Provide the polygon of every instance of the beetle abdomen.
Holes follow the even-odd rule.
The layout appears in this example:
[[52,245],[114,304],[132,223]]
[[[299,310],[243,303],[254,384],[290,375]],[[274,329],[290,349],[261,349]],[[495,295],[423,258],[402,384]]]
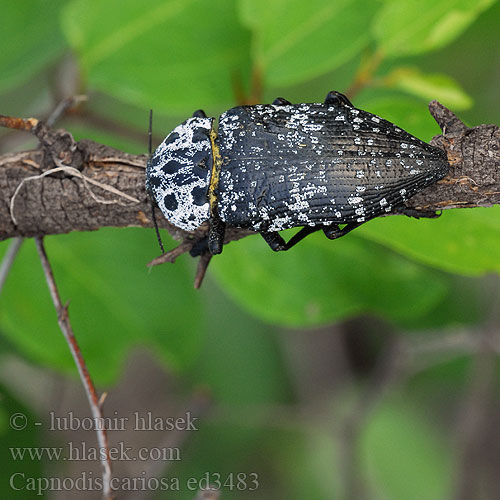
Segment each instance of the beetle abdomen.
[[237,107],[227,111],[220,118],[217,141],[222,159],[222,165],[218,190],[218,211],[222,220],[232,225],[256,230],[277,231],[297,226],[313,226],[319,224],[358,222],[389,212],[428,185],[445,176],[448,170],[448,163],[444,152],[425,143],[389,122],[367,112],[345,105],[334,106],[314,103],[291,105],[262,105]]

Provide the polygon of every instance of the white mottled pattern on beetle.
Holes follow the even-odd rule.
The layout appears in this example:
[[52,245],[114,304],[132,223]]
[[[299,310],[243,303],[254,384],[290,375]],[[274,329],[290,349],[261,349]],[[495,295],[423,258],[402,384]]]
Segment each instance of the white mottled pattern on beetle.
[[[157,148],[148,164],[147,173],[147,182],[159,207],[166,219],[179,228],[186,230],[194,230],[209,218],[209,207],[208,198],[202,205],[195,203],[195,194],[199,190],[206,194],[210,180],[212,151],[209,136],[213,120],[212,118],[193,117],[187,120],[173,130]],[[202,159],[206,154],[205,169],[199,168],[195,170],[193,164],[196,157]]]
[[[228,110],[220,117],[217,142],[222,158],[219,187],[217,191],[218,212],[222,220],[232,225],[256,230],[277,231],[297,226],[328,225],[334,223],[361,222],[390,211],[427,186],[445,175],[448,169],[445,154],[376,115],[345,105],[335,106],[314,103],[290,105],[260,105],[239,107]],[[208,201],[200,206],[195,204],[193,190],[207,188],[210,181],[210,167],[202,175],[192,162],[202,154],[212,155],[209,135],[212,118],[191,118],[175,129],[156,151],[148,168],[148,183],[165,217],[176,226],[189,230],[196,228],[209,217]],[[205,135],[202,141],[195,141],[194,137],[201,130]],[[173,197],[175,208],[166,206],[165,200]],[[171,173],[169,165],[179,169]]]

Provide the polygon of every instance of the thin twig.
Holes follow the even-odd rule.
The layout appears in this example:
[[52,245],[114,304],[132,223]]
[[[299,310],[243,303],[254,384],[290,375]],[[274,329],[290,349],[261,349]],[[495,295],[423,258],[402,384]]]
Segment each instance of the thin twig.
[[10,244],[8,249],[4,257],[0,266],[0,294],[2,290],[8,275],[13,264],[16,256],[25,238],[19,237],[15,237]]
[[206,252],[201,255],[199,259],[196,273],[194,283],[194,288],[199,289],[203,281],[208,266],[211,260],[212,256],[209,252]]
[[28,132],[32,132],[39,123],[39,120],[35,118],[31,118],[25,119],[13,117],[2,115],[0,115],[0,126],[5,127],[11,129],[24,131]]
[[59,103],[49,116],[46,121],[47,126],[52,127],[59,119],[62,116],[71,108],[78,105],[83,102],[87,100],[87,95],[75,95],[62,100]]
[[107,434],[106,430],[103,425],[104,421],[97,393],[71,326],[68,314],[68,306],[62,304],[50,263],[47,256],[42,237],[35,237],[35,241],[49,289],[58,317],[58,323],[68,345],[76,365],[89,402],[90,408],[94,419],[99,446],[101,451],[100,458],[102,467],[103,491],[103,498],[108,499],[112,498],[111,482],[112,475],[111,470],[111,462]]
[[148,263],[148,267],[155,266],[167,262],[174,263],[177,257],[178,257],[184,253],[189,251],[193,246],[193,242],[184,242],[179,245],[173,249],[157,257]]

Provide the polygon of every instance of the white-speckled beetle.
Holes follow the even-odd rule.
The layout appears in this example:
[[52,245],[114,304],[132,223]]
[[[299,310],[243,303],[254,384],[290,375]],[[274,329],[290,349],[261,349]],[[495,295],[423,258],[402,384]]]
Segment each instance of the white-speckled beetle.
[[[371,113],[355,108],[345,96],[338,92],[330,92],[323,103],[293,104],[279,97],[271,105],[237,106],[221,114],[217,130],[213,119],[200,110],[172,131],[155,151],[148,163],[146,173],[146,188],[166,218],[174,225],[185,230],[193,230],[209,219],[208,249],[213,255],[222,252],[226,225],[250,229],[260,233],[274,251],[287,250],[310,233],[321,229],[330,240],[341,237],[370,219],[395,210],[415,216],[434,216],[429,212],[406,211],[403,206],[409,198],[445,176],[449,168],[445,152],[420,140],[393,124]],[[301,226],[301,230],[286,243],[278,231]]]

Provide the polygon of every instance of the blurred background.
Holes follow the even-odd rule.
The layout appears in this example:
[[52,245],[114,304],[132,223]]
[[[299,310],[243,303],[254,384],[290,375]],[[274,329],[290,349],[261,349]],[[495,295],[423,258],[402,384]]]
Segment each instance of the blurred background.
[[[195,498],[197,488],[187,488],[189,478],[221,480],[221,499],[419,499],[498,499],[500,488],[499,330],[500,208],[448,210],[437,220],[416,220],[398,216],[375,220],[336,242],[314,234],[288,253],[273,254],[261,238],[251,237],[230,244],[211,263],[201,290],[192,289],[196,263],[189,255],[150,270],[145,265],[159,253],[153,229],[124,228],[46,237],[46,246],[64,302],[70,300],[70,319],[92,376],[100,391],[106,391],[105,416],[129,418],[124,429],[110,432],[111,446],[179,451],[178,456],[114,462],[114,473],[121,478],[163,478],[168,490],[153,481],[123,488],[116,498]],[[46,118],[64,97],[85,93],[87,101],[63,116],[56,125],[67,129],[78,139],[87,137],[131,153],[146,153],[148,112],[153,107],[155,144],[199,107],[213,117],[240,103],[270,102],[279,95],[293,102],[321,102],[330,89],[348,93],[355,106],[383,116],[427,142],[440,131],[426,109],[430,99],[439,99],[470,126],[499,122],[500,56],[500,3],[493,0],[308,0],[153,0],[143,3],[132,0],[1,0],[0,114]],[[88,405],[69,351],[62,337],[33,241],[24,241],[0,296],[0,387],[1,497],[11,498],[100,498],[100,492],[42,482],[48,478],[96,478],[101,474],[96,460],[67,460],[68,445],[97,447],[94,431],[51,430],[51,415],[89,417]],[[197,428],[188,432],[140,431],[134,425],[134,413],[162,418],[193,415]],[[0,154],[36,146],[29,136],[0,129]],[[13,457],[11,447],[62,447],[62,457]],[[9,419],[17,412],[27,416],[26,428],[15,431]],[[176,243],[164,232],[164,243],[171,249]],[[3,241],[0,250],[4,255],[11,242]]]

